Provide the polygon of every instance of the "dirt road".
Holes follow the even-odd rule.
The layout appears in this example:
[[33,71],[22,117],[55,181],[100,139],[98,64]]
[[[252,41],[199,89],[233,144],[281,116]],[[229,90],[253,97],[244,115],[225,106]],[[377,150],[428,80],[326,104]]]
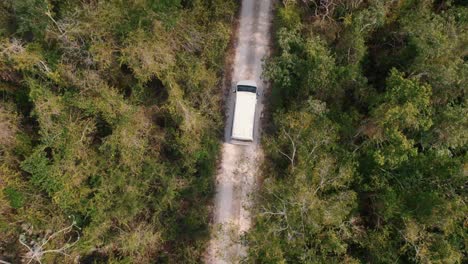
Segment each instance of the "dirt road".
[[256,177],[261,158],[260,141],[261,128],[260,118],[264,108],[264,89],[266,85],[261,79],[262,69],[262,59],[270,52],[270,30],[272,14],[272,0],[243,0],[240,16],[240,20],[236,43],[231,88],[239,81],[249,79],[256,80],[260,94],[256,110],[254,133],[254,142],[249,145],[233,145],[230,141],[235,100],[234,94],[230,93],[226,101],[227,118],[225,128],[225,138],[222,148],[222,155],[221,166],[216,177],[217,183],[215,201],[213,231],[206,259],[206,263],[237,263],[246,254],[246,250],[239,242],[240,236],[250,228],[250,215],[249,210],[252,200],[250,195],[256,188]]

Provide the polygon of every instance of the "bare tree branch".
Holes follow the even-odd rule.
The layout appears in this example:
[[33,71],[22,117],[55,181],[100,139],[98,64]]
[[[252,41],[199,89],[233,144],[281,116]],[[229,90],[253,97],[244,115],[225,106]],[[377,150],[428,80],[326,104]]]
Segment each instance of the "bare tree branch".
[[60,248],[56,249],[52,249],[44,250],[45,246],[53,239],[57,237],[58,235],[63,234],[67,234],[71,232],[74,228],[78,228],[75,221],[73,220],[72,224],[50,235],[46,234],[42,239],[40,243],[33,240],[28,243],[26,239],[26,235],[24,234],[20,235],[19,241],[23,246],[27,248],[28,252],[23,255],[23,259],[28,260],[28,264],[32,262],[33,260],[39,263],[41,263],[42,258],[45,254],[52,253],[60,254],[66,256],[71,256],[65,252],[65,251],[75,245],[80,239],[79,233],[77,231],[77,238],[71,244],[70,242],[72,238],[70,237],[65,245]]
[[56,25],[57,29],[59,30],[61,34],[64,34],[64,32],[57,22],[52,16],[52,14],[49,8],[48,8],[46,12],[45,13],[46,16],[50,18],[52,22]]
[[281,150],[278,146],[278,151],[290,161],[292,169],[293,167],[294,169],[294,162],[297,150],[296,145],[296,144],[288,132],[283,128],[283,130],[285,134],[289,139],[291,143],[292,147],[292,152],[291,156],[282,151]]

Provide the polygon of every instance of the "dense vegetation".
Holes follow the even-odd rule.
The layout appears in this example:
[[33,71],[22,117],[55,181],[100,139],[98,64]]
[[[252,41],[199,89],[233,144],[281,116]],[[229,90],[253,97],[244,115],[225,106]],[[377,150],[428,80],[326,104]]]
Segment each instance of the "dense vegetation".
[[218,152],[218,136],[222,127],[220,78],[224,65],[224,55],[229,41],[236,3],[228,0],[134,0],[130,1],[14,0],[2,0],[0,6],[0,260],[17,263],[23,260],[40,260],[44,263],[69,263],[75,261],[83,263],[198,263],[208,236],[208,204],[213,191],[213,173]]
[[436,0],[363,1],[357,0],[309,0],[305,1],[282,1],[277,10],[275,38],[276,53],[267,63],[265,75],[272,81],[272,101],[270,106],[273,121],[264,140],[266,159],[264,166],[264,181],[255,211],[255,227],[246,238],[250,251],[250,261],[258,263],[468,263],[468,215],[466,186],[468,115],[466,92],[468,72],[468,9],[466,1]]

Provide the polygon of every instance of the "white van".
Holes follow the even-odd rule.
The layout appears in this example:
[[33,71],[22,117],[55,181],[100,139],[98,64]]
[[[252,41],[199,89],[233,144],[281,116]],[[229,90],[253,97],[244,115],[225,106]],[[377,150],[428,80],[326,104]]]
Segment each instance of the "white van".
[[234,115],[233,120],[232,133],[231,138],[235,140],[246,141],[253,141],[254,137],[254,128],[255,114],[257,99],[257,86],[255,81],[249,80],[245,80],[237,83],[236,88],[234,91],[236,94]]

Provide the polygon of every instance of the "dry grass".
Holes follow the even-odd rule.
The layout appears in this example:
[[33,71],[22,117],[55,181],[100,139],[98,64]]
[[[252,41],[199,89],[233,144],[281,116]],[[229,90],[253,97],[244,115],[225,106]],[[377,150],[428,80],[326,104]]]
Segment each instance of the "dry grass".
[[14,112],[10,110],[8,105],[4,104],[0,106],[0,149],[8,149],[12,147],[15,143],[15,136],[18,130],[18,116]]

